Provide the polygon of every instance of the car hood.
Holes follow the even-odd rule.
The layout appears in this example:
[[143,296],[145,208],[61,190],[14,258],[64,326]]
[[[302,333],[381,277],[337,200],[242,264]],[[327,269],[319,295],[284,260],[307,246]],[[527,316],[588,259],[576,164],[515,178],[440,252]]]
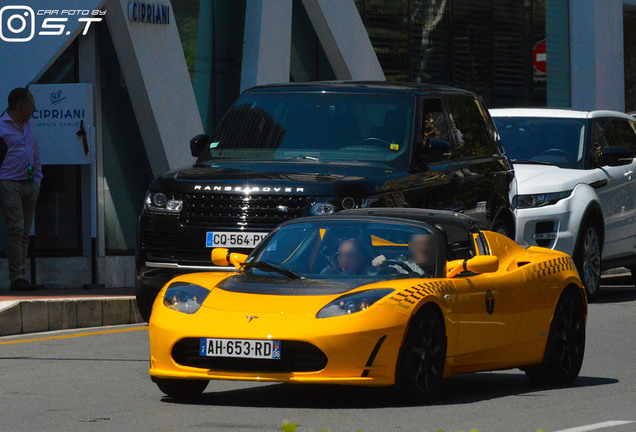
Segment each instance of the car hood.
[[338,193],[347,194],[350,189],[355,196],[361,193],[372,194],[387,189],[387,181],[389,185],[396,183],[390,181],[408,175],[387,165],[379,163],[353,163],[298,161],[282,161],[260,162],[238,161],[212,161],[163,174],[156,181],[155,187],[161,188],[169,186],[172,191],[191,192],[196,188],[201,191],[233,191],[236,187],[267,188],[273,193],[308,193],[316,195]]
[[571,169],[561,168],[556,166],[548,165],[518,164],[514,164],[515,176],[517,183],[517,191],[520,195],[557,192],[565,191],[574,189],[579,183],[592,184],[599,181],[608,180],[600,169],[589,170]]
[[282,277],[259,276],[239,274],[235,274],[217,282],[202,305],[209,309],[238,312],[261,313],[287,313],[308,312],[315,313],[332,300],[348,292],[370,289],[387,287],[386,281],[380,281],[376,278],[354,278],[345,280],[325,279],[289,279]]

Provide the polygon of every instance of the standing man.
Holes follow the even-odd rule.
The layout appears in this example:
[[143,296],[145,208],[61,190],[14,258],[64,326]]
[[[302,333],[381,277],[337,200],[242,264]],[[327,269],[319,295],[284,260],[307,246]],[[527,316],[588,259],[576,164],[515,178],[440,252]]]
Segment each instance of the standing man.
[[7,146],[6,155],[0,169],[0,209],[7,226],[6,252],[9,264],[10,290],[15,291],[25,291],[37,289],[25,277],[28,247],[30,230],[42,179],[41,161],[33,127],[29,121],[36,108],[33,96],[27,88],[15,88],[9,93],[7,110],[0,118],[0,136]]

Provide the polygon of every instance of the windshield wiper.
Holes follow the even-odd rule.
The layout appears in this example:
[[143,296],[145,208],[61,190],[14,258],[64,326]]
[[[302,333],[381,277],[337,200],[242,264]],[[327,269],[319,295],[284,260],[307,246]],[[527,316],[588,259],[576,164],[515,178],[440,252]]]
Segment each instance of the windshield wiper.
[[541,161],[525,159],[510,159],[510,162],[515,163],[525,164],[544,165],[555,165],[551,162],[545,161]]
[[291,270],[286,268],[281,264],[266,260],[260,261],[245,263],[243,264],[242,269],[249,268],[255,268],[263,270],[269,270],[286,276],[291,279],[304,279],[304,277],[299,275]]

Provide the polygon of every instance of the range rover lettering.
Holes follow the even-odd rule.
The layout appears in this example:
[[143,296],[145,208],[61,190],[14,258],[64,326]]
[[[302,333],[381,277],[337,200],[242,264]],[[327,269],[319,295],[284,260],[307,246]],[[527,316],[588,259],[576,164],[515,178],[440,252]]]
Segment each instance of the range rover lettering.
[[321,82],[262,86],[245,91],[223,117],[212,135],[199,135],[191,140],[190,149],[197,161],[191,166],[161,175],[150,185],[139,222],[136,258],[138,282],[137,297],[140,312],[147,319],[158,290],[175,275],[197,271],[227,270],[211,264],[211,248],[222,247],[247,254],[280,223],[302,216],[331,214],[340,210],[371,207],[433,208],[464,213],[480,221],[487,228],[513,237],[515,224],[510,202],[515,186],[513,170],[502,150],[495,127],[481,99],[473,93],[448,87],[378,82]]

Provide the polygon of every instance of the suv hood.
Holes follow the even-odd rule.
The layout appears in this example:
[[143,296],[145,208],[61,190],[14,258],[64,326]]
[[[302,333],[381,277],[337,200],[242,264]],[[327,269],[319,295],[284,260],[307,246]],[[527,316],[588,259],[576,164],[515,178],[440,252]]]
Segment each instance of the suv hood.
[[267,192],[275,194],[279,193],[325,195],[337,193],[358,195],[376,193],[387,190],[387,184],[393,184],[389,180],[404,177],[408,173],[400,172],[387,165],[376,163],[353,163],[298,161],[251,162],[247,161],[211,161],[161,175],[154,186],[162,189],[167,186],[176,192],[212,191],[241,192],[241,188],[260,188],[262,193],[264,188],[269,188]]
[[522,195],[544,193],[558,192],[575,189],[573,188],[582,183],[589,184],[607,179],[600,169],[587,170],[577,169],[569,169],[548,165],[515,164],[514,163],[515,177],[517,181],[518,194]]

